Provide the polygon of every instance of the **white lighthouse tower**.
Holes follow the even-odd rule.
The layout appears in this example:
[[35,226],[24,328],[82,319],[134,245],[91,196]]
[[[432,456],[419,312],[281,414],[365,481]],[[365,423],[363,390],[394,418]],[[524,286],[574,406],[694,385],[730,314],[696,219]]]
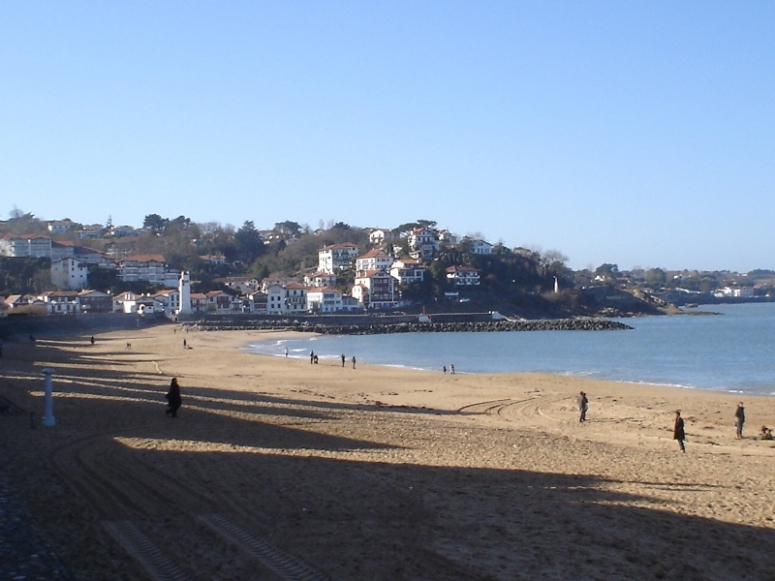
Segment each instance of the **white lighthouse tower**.
[[180,306],[177,314],[188,314],[192,313],[191,306],[190,273],[187,271],[182,271],[180,277],[179,284]]

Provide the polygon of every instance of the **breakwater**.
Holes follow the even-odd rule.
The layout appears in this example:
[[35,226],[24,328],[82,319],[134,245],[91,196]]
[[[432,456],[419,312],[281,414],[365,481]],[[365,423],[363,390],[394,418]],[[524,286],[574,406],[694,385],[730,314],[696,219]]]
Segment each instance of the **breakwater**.
[[486,332],[568,331],[576,330],[585,331],[600,331],[627,330],[633,328],[622,323],[605,319],[582,318],[576,319],[526,320],[472,321],[464,321],[433,323],[410,322],[355,324],[345,325],[290,321],[255,321],[238,323],[234,321],[200,321],[190,324],[191,329],[202,331],[213,330],[289,330],[328,335],[366,335],[400,333]]

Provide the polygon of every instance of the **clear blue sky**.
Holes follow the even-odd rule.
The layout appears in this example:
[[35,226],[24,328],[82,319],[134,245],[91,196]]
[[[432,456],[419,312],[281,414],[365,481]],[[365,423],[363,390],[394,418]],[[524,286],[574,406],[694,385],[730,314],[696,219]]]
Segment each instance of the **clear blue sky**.
[[70,218],[80,222],[140,225],[147,214],[240,226],[247,219],[264,229],[287,219],[314,227],[338,220],[357,226],[391,227],[418,219],[430,219],[460,235],[480,233],[491,242],[563,252],[574,269],[614,262],[622,269],[648,267],[746,270],[775,267],[775,1],[452,1],[135,1],[107,2],[6,0],[0,4],[0,212],[5,219],[15,207],[44,219]]

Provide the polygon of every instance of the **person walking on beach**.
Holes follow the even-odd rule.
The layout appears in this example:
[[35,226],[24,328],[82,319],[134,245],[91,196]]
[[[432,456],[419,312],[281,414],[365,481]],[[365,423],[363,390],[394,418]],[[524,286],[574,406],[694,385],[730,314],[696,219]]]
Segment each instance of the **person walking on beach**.
[[455,368],[454,364],[451,363],[450,366],[450,372],[451,374],[455,374]]
[[168,409],[164,412],[168,415],[172,415],[170,417],[177,418],[177,410],[182,406],[182,399],[180,389],[177,378],[172,378],[169,390],[165,397],[168,401]]
[[352,358],[352,368],[355,369],[356,369],[356,358],[354,355]]
[[582,390],[577,398],[577,402],[580,414],[579,422],[586,422],[586,415],[588,408],[588,399],[586,393]]
[[286,346],[285,351],[285,357],[287,358],[289,354],[289,350]]
[[444,374],[448,373],[447,372],[447,368],[445,364],[442,369]]
[[341,354],[341,359],[342,367],[344,368],[345,366],[346,358],[345,354]]
[[313,364],[315,355],[313,350],[312,352],[311,350],[310,355],[310,364]]
[[673,439],[677,440],[679,444],[681,451],[685,453],[686,452],[684,441],[685,441],[684,420],[682,419],[680,410],[676,410],[676,417],[674,427],[674,432]]
[[745,412],[743,402],[739,402],[735,413],[736,439],[743,439],[743,428],[745,421]]

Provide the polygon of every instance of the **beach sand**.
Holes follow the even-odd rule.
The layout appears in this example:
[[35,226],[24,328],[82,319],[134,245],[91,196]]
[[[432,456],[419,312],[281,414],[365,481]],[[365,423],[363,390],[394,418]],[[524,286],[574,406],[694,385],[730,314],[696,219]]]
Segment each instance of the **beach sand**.
[[[746,397],[746,439],[736,441],[733,416],[739,396],[716,392],[615,383],[539,374],[454,375],[369,365],[359,357],[357,370],[339,361],[260,356],[239,351],[247,342],[280,335],[260,332],[186,332],[175,325],[103,334],[91,345],[87,337],[6,343],[0,361],[0,395],[25,411],[0,416],[2,472],[75,579],[316,580],[720,579],[775,579],[775,442],[755,440],[761,425],[775,426],[775,398]],[[44,368],[53,368],[55,427],[42,427]],[[166,416],[164,395],[173,376],[179,378],[184,402],[177,419]],[[683,455],[671,435],[676,408],[686,420],[687,452]],[[586,423],[579,423],[575,397],[583,389],[591,401]]]

